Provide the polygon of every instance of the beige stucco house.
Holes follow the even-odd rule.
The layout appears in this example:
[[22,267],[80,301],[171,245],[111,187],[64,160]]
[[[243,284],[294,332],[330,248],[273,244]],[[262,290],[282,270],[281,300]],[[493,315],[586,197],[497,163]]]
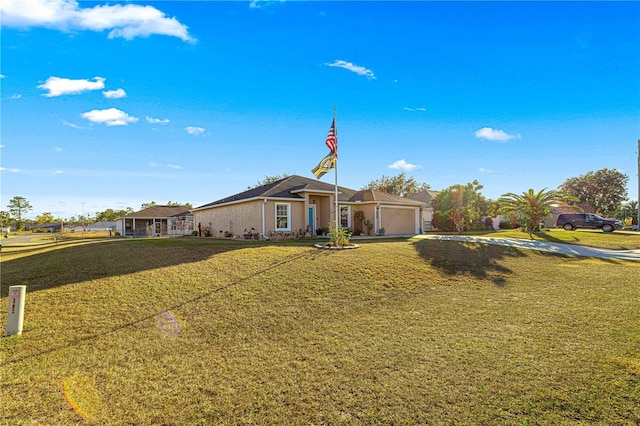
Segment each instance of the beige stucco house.
[[205,230],[208,235],[241,237],[250,234],[258,235],[264,238],[291,236],[320,235],[328,229],[330,223],[338,217],[341,225],[353,231],[371,235],[380,234],[382,229],[386,235],[415,234],[420,232],[421,202],[376,191],[358,191],[343,187],[338,187],[338,201],[339,215],[335,210],[335,185],[300,176],[294,175],[192,209],[196,229]]

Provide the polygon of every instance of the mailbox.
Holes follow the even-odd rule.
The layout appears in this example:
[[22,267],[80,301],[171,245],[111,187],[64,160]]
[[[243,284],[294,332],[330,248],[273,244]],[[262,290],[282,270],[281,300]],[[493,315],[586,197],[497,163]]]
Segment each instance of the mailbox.
[[26,290],[26,286],[23,285],[19,286],[9,286],[8,303],[8,311],[6,331],[6,336],[17,335],[21,335],[24,321],[24,311]]

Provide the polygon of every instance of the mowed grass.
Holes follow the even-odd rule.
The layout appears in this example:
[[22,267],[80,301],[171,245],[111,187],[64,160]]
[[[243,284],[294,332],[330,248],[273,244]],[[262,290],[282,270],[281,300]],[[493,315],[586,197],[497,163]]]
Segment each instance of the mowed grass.
[[[636,250],[640,249],[640,233],[632,231],[616,231],[609,233],[605,233],[601,230],[585,229],[580,229],[572,231],[566,231],[560,228],[547,228],[540,232],[532,234],[533,240],[567,244],[571,244],[619,250]],[[467,233],[464,235],[477,235],[504,238],[510,238],[531,239],[528,233],[518,230],[500,230],[496,231],[488,231]]]
[[28,285],[24,335],[1,338],[2,424],[236,424],[361,424],[638,424],[640,413],[640,262],[567,257],[497,246],[441,241],[389,240],[363,243],[357,250],[327,251],[313,249],[308,241],[267,243],[184,238],[147,240],[120,240],[3,251],[2,256],[2,306],[7,306],[8,285]]

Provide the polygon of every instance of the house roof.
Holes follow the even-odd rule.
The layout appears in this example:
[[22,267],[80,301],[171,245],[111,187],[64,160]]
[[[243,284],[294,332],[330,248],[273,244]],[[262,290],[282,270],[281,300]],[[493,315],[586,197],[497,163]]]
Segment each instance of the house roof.
[[90,229],[98,229],[115,228],[116,226],[116,221],[100,221],[89,225],[85,228]]
[[431,206],[431,202],[440,192],[441,191],[429,190],[424,190],[417,193],[407,197],[411,199],[420,201],[428,205],[429,206]]
[[[303,200],[304,196],[299,193],[304,192],[319,192],[334,193],[335,189],[335,185],[296,175],[292,175],[271,183],[259,186],[245,191],[198,207],[193,210],[197,210],[224,204],[257,198],[277,198],[298,199]],[[338,186],[338,199],[341,201],[349,201],[352,196],[356,191],[351,189]]]
[[362,190],[354,193],[349,201],[372,202],[390,203],[403,204],[407,204],[419,206],[423,205],[424,203],[417,200],[410,199],[403,197],[374,190]]
[[122,217],[123,218],[168,218],[172,217],[188,215],[190,212],[188,207],[182,206],[155,205],[137,212],[132,213]]

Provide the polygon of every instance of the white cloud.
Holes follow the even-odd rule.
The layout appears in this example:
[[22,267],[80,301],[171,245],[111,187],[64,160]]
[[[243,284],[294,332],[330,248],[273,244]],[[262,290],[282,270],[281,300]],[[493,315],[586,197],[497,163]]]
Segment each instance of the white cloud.
[[129,116],[128,114],[115,108],[108,108],[110,109],[98,110],[94,110],[81,114],[82,117],[94,123],[103,123],[109,126],[126,126],[128,123],[137,122],[138,118]]
[[408,163],[403,159],[396,161],[387,167],[391,169],[397,169],[405,171],[413,171],[418,169],[422,167],[421,166],[409,163]]
[[64,126],[66,126],[78,129],[83,129],[83,127],[77,125],[69,122],[63,119],[61,121]]
[[52,151],[57,152],[63,152],[63,148],[56,146],[52,148]]
[[403,107],[404,110],[409,111],[414,111],[414,109],[409,107]]
[[59,170],[55,170],[55,174],[62,174],[65,172],[62,170],[57,169]]
[[0,74],[0,79],[2,79],[6,78],[6,76],[2,74]]
[[483,167],[479,167],[479,171],[482,173],[492,174],[493,172],[493,170],[487,169]]
[[20,94],[14,94],[10,96],[10,99],[15,99],[13,100],[21,99],[22,97],[22,95]]
[[115,38],[120,37],[130,40],[136,37],[146,37],[155,34],[177,37],[184,41],[195,41],[188,33],[188,27],[180,22],[174,17],[170,18],[154,7],[134,4],[118,5],[98,5],[91,8],[82,8],[76,0],[3,0],[0,18],[3,26],[20,28],[41,27],[58,30],[66,32],[76,30],[102,31],[109,30],[108,38]]
[[42,84],[37,87],[49,91],[42,96],[48,97],[52,97],[70,94],[78,94],[86,91],[103,89],[105,78],[99,77],[94,77],[93,81],[82,79],[75,80],[51,76]]
[[168,119],[164,119],[154,118],[147,116],[146,115],[146,120],[148,123],[155,124],[166,124],[170,122],[170,120]]
[[148,165],[150,167],[155,168],[161,166],[157,163],[153,162],[149,162]]
[[16,173],[20,171],[20,169],[14,168],[9,168],[1,167],[0,165],[0,171],[5,171],[12,172]]
[[334,63],[325,63],[324,65],[332,67],[337,67],[341,68],[346,69],[359,75],[365,76],[370,79],[376,79],[374,73],[370,70],[364,67],[353,64],[353,63],[342,60],[334,60]]
[[249,7],[253,9],[258,9],[264,7],[262,6],[266,6],[285,2],[285,0],[250,0],[249,3]]
[[188,133],[192,135],[200,135],[204,133],[205,132],[205,128],[200,127],[188,126],[185,129],[187,133]]
[[114,99],[123,98],[127,96],[126,92],[121,88],[117,88],[119,89],[104,91],[102,92],[105,97],[105,98]]
[[414,107],[416,108],[410,107],[403,107],[404,110],[413,112],[414,111],[425,112],[426,110],[426,108],[422,107]]
[[179,165],[173,164],[168,164],[167,167],[173,169],[179,170],[183,169],[183,167]]
[[521,140],[522,138],[520,134],[514,135],[509,134],[501,130],[496,130],[492,128],[488,127],[483,127],[485,128],[480,129],[475,132],[475,136],[478,138],[490,140],[495,141],[505,142],[512,139],[516,139]]

